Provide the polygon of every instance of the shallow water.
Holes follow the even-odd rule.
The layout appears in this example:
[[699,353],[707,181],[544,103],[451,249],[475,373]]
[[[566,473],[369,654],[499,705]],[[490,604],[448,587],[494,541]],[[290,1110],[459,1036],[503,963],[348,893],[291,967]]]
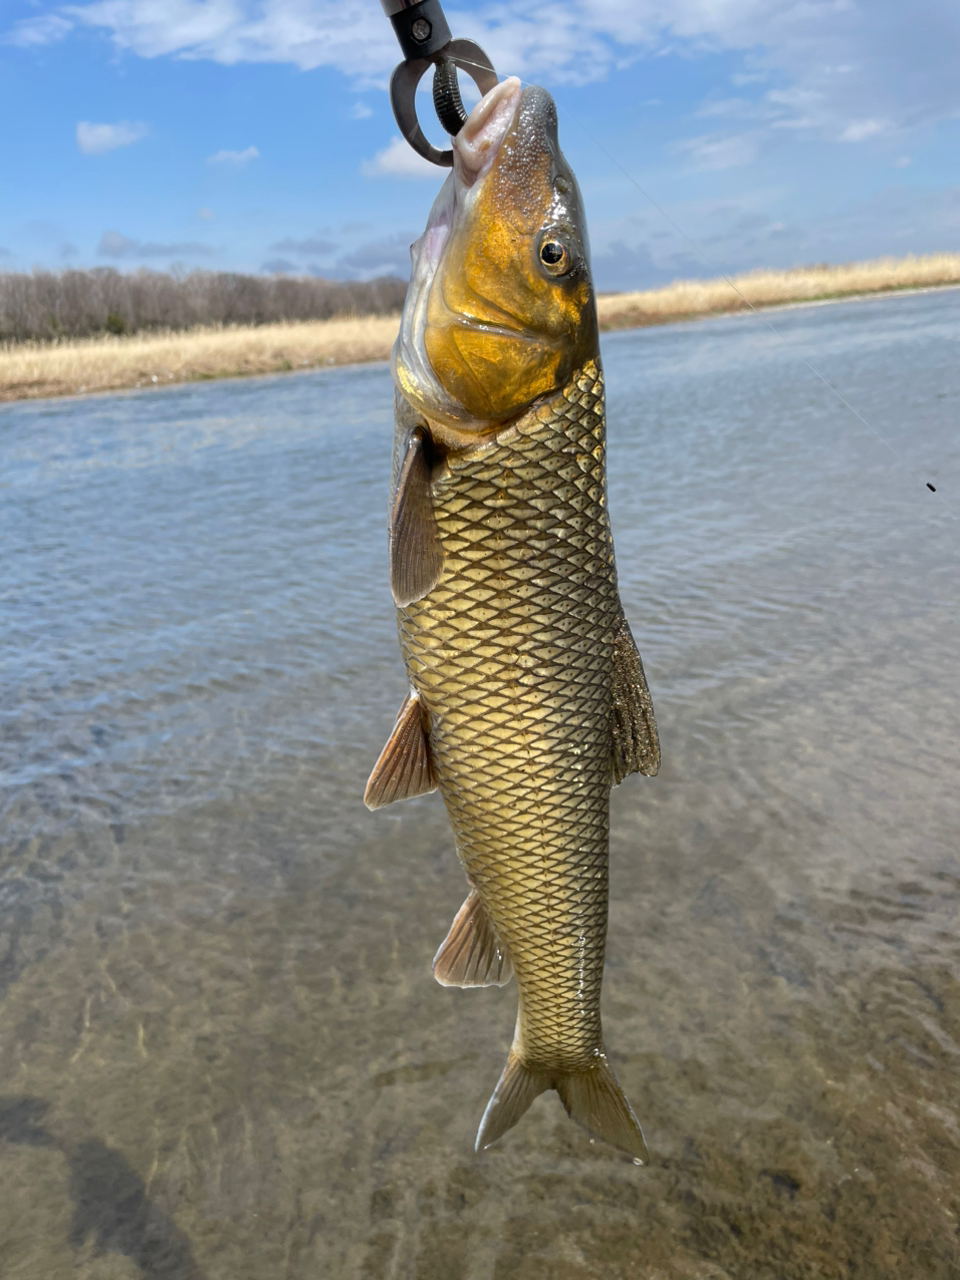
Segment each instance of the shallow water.
[[[643,1169],[575,1128],[548,1094],[498,1146],[476,1157],[472,1139],[511,1040],[515,990],[441,990],[428,964],[465,890],[437,795],[369,815],[359,797],[404,690],[386,574],[384,522],[392,411],[387,369],[369,367],[0,409],[0,768],[0,1274],[24,1278],[521,1280],[957,1277],[960,1272],[960,851],[958,624],[960,620],[960,293],[952,291],[784,311],[772,318],[787,342],[751,316],[612,335],[603,344],[609,391],[611,498],[622,594],[649,671],[665,758],[657,780],[631,779],[613,793],[612,904],[603,1014],[613,1063],[644,1125],[653,1161]],[[809,372],[809,358],[910,463],[907,468]]]

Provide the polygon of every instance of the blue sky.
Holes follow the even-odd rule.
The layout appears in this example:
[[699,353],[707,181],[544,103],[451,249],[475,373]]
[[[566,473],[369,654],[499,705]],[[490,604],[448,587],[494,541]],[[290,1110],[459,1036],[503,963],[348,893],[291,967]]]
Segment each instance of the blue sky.
[[[445,4],[454,34],[477,38],[503,74],[513,73],[551,88],[560,108],[561,142],[584,189],[598,285],[608,290],[745,268],[960,248],[960,2],[939,0],[907,6],[899,0],[531,0]],[[109,265],[123,269],[189,267],[306,272],[347,278],[406,271],[407,245],[419,232],[443,173],[418,161],[399,141],[384,87],[400,52],[377,0],[158,0],[0,0],[0,108],[7,126],[0,135],[0,269]],[[655,210],[630,177],[662,208]]]

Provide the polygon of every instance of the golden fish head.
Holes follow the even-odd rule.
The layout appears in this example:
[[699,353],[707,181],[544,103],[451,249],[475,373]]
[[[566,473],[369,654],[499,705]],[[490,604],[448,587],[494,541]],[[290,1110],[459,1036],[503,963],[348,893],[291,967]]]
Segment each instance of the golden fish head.
[[469,435],[494,429],[523,412],[532,402],[563,387],[575,370],[597,354],[598,331],[582,200],[574,177],[558,146],[556,106],[544,88],[524,88],[512,77],[499,84],[476,105],[454,142],[454,169],[437,198],[423,236],[413,245],[411,279],[392,366],[399,389],[428,419]]

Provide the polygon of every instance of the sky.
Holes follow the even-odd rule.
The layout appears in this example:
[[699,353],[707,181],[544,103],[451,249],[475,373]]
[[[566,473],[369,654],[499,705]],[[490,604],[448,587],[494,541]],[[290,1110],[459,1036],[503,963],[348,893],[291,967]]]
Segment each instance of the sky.
[[[592,0],[450,0],[444,6],[453,34],[476,39],[499,70],[548,87],[558,103],[562,146],[584,190],[597,286],[610,291],[744,269],[960,249],[960,2],[952,0]],[[385,90],[400,49],[377,0],[0,0],[0,271],[110,266],[123,270],[206,268],[358,278],[407,272],[409,243],[419,234],[444,172],[419,160],[399,138]],[[440,146],[445,141],[425,99],[420,106],[426,130]]]

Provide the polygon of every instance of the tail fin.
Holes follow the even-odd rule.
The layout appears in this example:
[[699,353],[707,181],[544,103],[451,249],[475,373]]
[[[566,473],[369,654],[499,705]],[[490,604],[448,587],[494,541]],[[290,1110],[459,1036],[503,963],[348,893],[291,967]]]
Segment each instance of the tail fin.
[[553,1080],[550,1074],[533,1072],[525,1066],[518,1055],[511,1049],[503,1073],[483,1115],[475,1146],[478,1151],[489,1146],[515,1125],[537,1096],[553,1086]]
[[484,1113],[476,1141],[477,1151],[489,1146],[515,1125],[538,1095],[550,1088],[556,1089],[568,1114],[585,1129],[643,1162],[649,1158],[641,1128],[603,1053],[598,1056],[594,1065],[582,1071],[560,1073],[531,1070],[511,1048],[505,1069]]
[[597,1065],[583,1072],[566,1074],[557,1078],[555,1086],[568,1115],[588,1131],[644,1162],[648,1160],[648,1153],[640,1125],[604,1054],[597,1057]]

